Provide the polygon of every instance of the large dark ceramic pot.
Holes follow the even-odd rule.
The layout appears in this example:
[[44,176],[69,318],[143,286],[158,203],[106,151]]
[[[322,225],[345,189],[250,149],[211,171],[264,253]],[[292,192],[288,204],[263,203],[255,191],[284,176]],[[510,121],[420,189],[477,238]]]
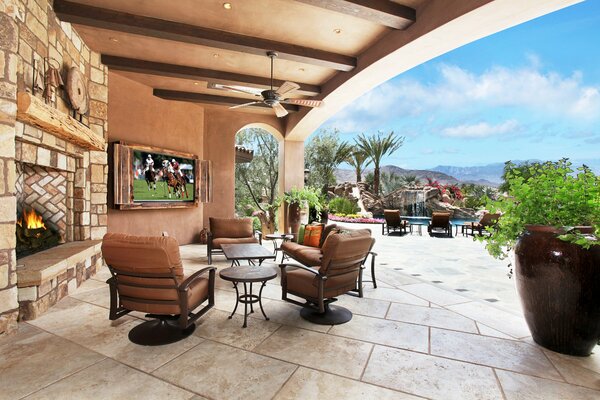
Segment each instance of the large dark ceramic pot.
[[[600,338],[600,246],[593,246],[588,250],[557,238],[561,231],[550,226],[529,225],[515,247],[515,270],[517,289],[520,296],[526,320],[535,342],[551,350],[565,354],[580,356],[588,356]],[[593,233],[592,227],[581,227],[582,233]]]
[[292,234],[297,235],[300,227],[301,215],[301,208],[299,203],[292,203],[288,205],[288,221]]

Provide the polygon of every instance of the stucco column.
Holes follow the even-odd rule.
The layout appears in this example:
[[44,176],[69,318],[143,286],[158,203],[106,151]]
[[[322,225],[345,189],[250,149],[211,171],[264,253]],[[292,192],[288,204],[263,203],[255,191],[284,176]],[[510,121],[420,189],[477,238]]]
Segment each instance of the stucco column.
[[15,20],[18,10],[17,5],[11,1],[3,2],[0,8],[0,335],[16,330],[17,326],[18,306],[16,280],[16,254],[15,250],[16,240],[15,228],[16,212],[15,181],[15,135],[16,113],[17,69],[17,57],[19,28]]
[[[279,155],[279,190],[280,194],[293,188],[304,188],[304,141],[297,141],[285,140],[280,142]],[[284,221],[282,225],[280,222],[280,231],[288,232],[287,214],[287,206],[280,207],[279,221]]]

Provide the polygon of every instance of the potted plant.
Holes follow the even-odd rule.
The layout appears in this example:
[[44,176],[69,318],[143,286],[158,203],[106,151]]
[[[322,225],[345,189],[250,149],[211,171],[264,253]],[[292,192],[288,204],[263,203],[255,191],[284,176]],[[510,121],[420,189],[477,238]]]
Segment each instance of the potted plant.
[[486,228],[490,235],[479,239],[487,242],[486,247],[490,254],[498,258],[506,258],[509,251],[514,250],[515,260],[514,270],[517,288],[526,320],[535,342],[549,349],[566,354],[582,356],[588,356],[600,338],[600,242],[598,238],[600,231],[600,179],[586,165],[574,171],[567,158],[556,162],[537,163],[520,169],[511,163],[507,164],[505,179],[509,189],[508,195],[487,203],[490,212],[502,214],[496,226]]
[[301,189],[293,188],[284,194],[283,199],[288,205],[288,222],[290,226],[292,235],[298,233],[302,218],[304,214],[307,223],[309,208],[313,206],[319,213],[321,208],[318,192],[311,188],[303,188]]

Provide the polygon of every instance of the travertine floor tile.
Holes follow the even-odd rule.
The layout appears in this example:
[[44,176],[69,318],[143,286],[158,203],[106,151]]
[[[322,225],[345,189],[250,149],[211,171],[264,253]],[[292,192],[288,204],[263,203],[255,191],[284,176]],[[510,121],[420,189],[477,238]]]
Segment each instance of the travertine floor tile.
[[208,398],[229,400],[242,399],[247,400],[256,399],[260,400],[272,398],[296,369],[295,365],[207,340],[153,373],[156,376],[186,388]]
[[[419,283],[420,281],[414,278],[395,270],[389,268],[379,267],[376,265],[375,273],[378,287],[381,281],[396,287],[400,287],[404,285]],[[366,267],[370,268],[370,264]],[[370,283],[367,283],[368,286]]]
[[363,315],[380,318],[384,318],[390,305],[390,301],[379,300],[367,298],[358,298],[358,297],[346,294],[338,297],[338,301],[335,305],[346,307],[354,314]]
[[102,360],[103,356],[64,339],[40,330],[26,323],[20,323],[18,332],[10,336],[0,338],[0,398],[8,400],[17,399],[42,388],[77,371],[87,367]]
[[99,363],[83,370],[33,394],[25,399],[30,400],[81,399],[134,399],[161,400],[165,399],[182,400],[190,399],[194,394],[179,388],[153,377],[130,368],[110,359],[107,359]]
[[431,354],[450,358],[529,374],[541,377],[561,380],[561,377],[539,348],[519,341],[503,339],[432,328],[431,333]]
[[478,332],[474,321],[461,315],[448,310],[435,308],[414,306],[396,303],[392,303],[386,319],[408,322],[423,325],[474,333]]
[[[320,332],[326,332],[332,327],[328,325],[319,325],[308,322],[300,317],[300,311],[302,307],[281,301],[271,301],[265,309],[265,311],[271,322]],[[250,316],[257,318],[262,318],[262,313],[255,313]]]
[[371,356],[362,380],[401,391],[433,399],[448,400],[501,400],[502,396],[492,369],[485,367],[408,351],[376,346]]
[[420,284],[404,285],[401,289],[433,303],[444,306],[454,304],[464,303],[470,301],[470,299],[447,290],[425,283],[418,283]]
[[69,296],[82,301],[100,306],[106,308],[110,308],[110,291],[109,287],[105,283],[104,287],[94,288],[96,289],[80,292],[78,291],[74,294]]
[[507,400],[598,400],[600,397],[600,391],[575,386],[550,380],[523,375],[507,371],[497,370],[496,372],[504,392],[506,396]]
[[429,302],[425,300],[413,295],[403,291],[399,289],[379,287],[377,289],[369,288],[365,288],[364,293],[364,298],[369,298],[388,301],[409,304],[424,306],[429,306]]
[[514,339],[513,337],[496,330],[491,328],[484,324],[480,323],[476,323],[480,334],[485,336],[489,336],[501,338],[506,339]]
[[32,324],[57,335],[68,339],[87,347],[101,340],[105,336],[115,335],[118,329],[123,329],[122,326],[134,321],[139,323],[138,319],[128,316],[124,316],[115,321],[110,321],[108,317],[108,310],[104,308],[77,300],[70,297],[66,297],[49,310],[46,314],[30,322]]
[[274,399],[275,400],[302,400],[306,399],[315,400],[364,400],[368,399],[387,400],[410,400],[419,398],[408,394],[402,393],[361,382],[302,367],[300,367],[293,375]]
[[[249,318],[248,323],[246,328],[242,328],[243,320],[243,316],[236,314],[232,319],[228,319],[230,313],[217,310],[213,310],[196,322],[197,327],[194,333],[194,335],[247,350],[251,350],[259,344],[282,325],[267,321],[262,318]],[[259,308],[255,310],[259,317],[263,317]]]
[[357,379],[360,377],[372,348],[372,344],[305,330],[284,326],[276,332],[255,349],[256,352],[290,362]]
[[[236,302],[236,295],[235,291],[231,292],[226,290],[215,290],[215,304],[214,308],[226,312],[230,314],[234,310]],[[266,313],[268,313],[268,308],[267,304],[271,302],[272,300],[265,298],[261,300]],[[243,315],[244,311],[244,304],[239,303],[235,314],[239,314]],[[258,309],[259,314],[260,310],[258,304],[254,304],[255,314]],[[248,305],[248,310],[250,313],[250,305]],[[242,290],[243,293],[243,287]]]
[[469,318],[473,319],[501,332],[516,338],[522,338],[531,335],[523,317],[512,314],[491,306],[478,302],[470,302],[468,303],[447,306],[447,308]]
[[352,320],[347,323],[340,325],[335,325],[329,332],[329,334],[337,335],[399,348],[427,353],[429,342],[429,327],[400,322],[357,315],[354,315]]
[[577,357],[560,354],[549,350],[543,349],[545,353],[567,382],[570,383],[587,387],[598,390],[600,390],[600,373],[589,369],[582,366],[582,357]]

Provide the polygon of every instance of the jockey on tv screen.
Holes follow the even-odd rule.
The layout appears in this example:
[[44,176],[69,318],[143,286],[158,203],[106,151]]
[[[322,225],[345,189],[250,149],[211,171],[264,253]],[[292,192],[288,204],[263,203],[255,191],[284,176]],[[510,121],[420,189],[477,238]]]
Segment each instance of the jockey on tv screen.
[[133,192],[134,202],[159,201],[194,201],[194,193],[195,165],[194,160],[165,154],[144,152],[145,151],[133,151]]

